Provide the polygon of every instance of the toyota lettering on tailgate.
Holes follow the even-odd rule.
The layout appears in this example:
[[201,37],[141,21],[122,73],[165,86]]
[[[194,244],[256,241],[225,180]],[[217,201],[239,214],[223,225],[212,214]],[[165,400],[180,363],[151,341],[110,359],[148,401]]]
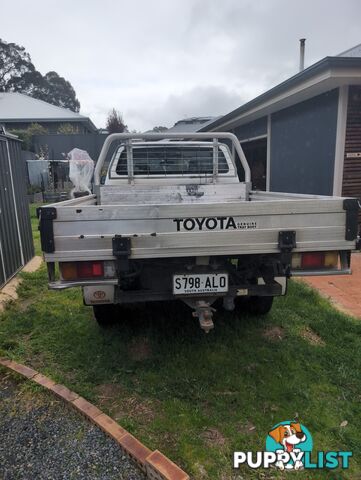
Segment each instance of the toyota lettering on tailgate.
[[224,230],[249,229],[253,229],[257,228],[257,223],[254,221],[238,221],[233,218],[235,217],[220,216],[219,217],[183,218],[176,218],[172,220],[176,225],[177,232],[183,230],[189,231],[198,230],[200,231],[205,230]]

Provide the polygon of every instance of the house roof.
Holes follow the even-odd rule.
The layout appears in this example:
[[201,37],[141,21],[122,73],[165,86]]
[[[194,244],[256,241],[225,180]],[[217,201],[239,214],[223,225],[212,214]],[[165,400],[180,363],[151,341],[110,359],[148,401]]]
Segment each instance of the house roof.
[[339,56],[335,57],[327,57],[314,64],[274,87],[252,100],[218,119],[201,128],[197,131],[214,131],[217,129],[231,128],[236,125],[247,123],[261,117],[282,109],[343,85],[357,84],[361,84],[361,58],[354,56]]
[[167,130],[167,133],[176,133],[180,132],[184,133],[191,132],[189,133],[196,132],[202,126],[204,127],[215,120],[221,117],[214,117],[208,116],[206,117],[192,117],[183,119],[176,122],[173,127],[172,127]]
[[[166,130],[167,133],[179,133],[177,132],[186,133],[190,133],[195,132],[199,130],[201,126],[205,126],[220,117],[212,116],[205,116],[203,117],[190,117],[182,119],[176,122],[173,126]],[[142,133],[154,133],[154,130],[148,130]]]
[[339,57],[361,57],[361,43],[357,45],[345,51],[344,51],[337,55]]
[[78,122],[87,123],[90,130],[97,131],[96,127],[89,118],[65,108],[59,107],[38,99],[20,93],[10,92],[0,92],[0,122],[8,123],[33,122]]

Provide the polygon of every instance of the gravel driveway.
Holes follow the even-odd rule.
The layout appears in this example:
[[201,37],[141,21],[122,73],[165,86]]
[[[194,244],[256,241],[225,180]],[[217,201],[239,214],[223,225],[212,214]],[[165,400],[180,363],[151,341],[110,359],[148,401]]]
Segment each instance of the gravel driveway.
[[0,480],[32,479],[43,480],[77,479],[106,480],[144,480],[145,476],[121,451],[118,445],[100,430],[56,398],[45,392],[31,391],[29,385],[24,381],[16,381],[13,376],[0,372]]

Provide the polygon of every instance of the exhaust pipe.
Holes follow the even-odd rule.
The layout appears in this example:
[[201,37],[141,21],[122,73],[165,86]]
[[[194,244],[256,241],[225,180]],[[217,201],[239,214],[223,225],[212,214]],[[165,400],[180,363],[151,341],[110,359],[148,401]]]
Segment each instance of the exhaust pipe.
[[301,38],[303,39],[300,39],[300,57],[299,70],[300,72],[304,70],[305,49],[305,43],[306,39],[305,38]]

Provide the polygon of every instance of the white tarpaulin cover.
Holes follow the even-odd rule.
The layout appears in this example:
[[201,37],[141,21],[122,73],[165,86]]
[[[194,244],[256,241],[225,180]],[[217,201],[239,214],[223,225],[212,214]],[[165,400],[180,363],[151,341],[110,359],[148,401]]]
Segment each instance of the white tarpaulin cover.
[[87,192],[91,193],[90,188],[91,180],[93,175],[94,167],[94,162],[89,155],[87,151],[75,148],[68,153],[69,163],[69,177],[75,188],[71,191],[72,197],[74,192]]

